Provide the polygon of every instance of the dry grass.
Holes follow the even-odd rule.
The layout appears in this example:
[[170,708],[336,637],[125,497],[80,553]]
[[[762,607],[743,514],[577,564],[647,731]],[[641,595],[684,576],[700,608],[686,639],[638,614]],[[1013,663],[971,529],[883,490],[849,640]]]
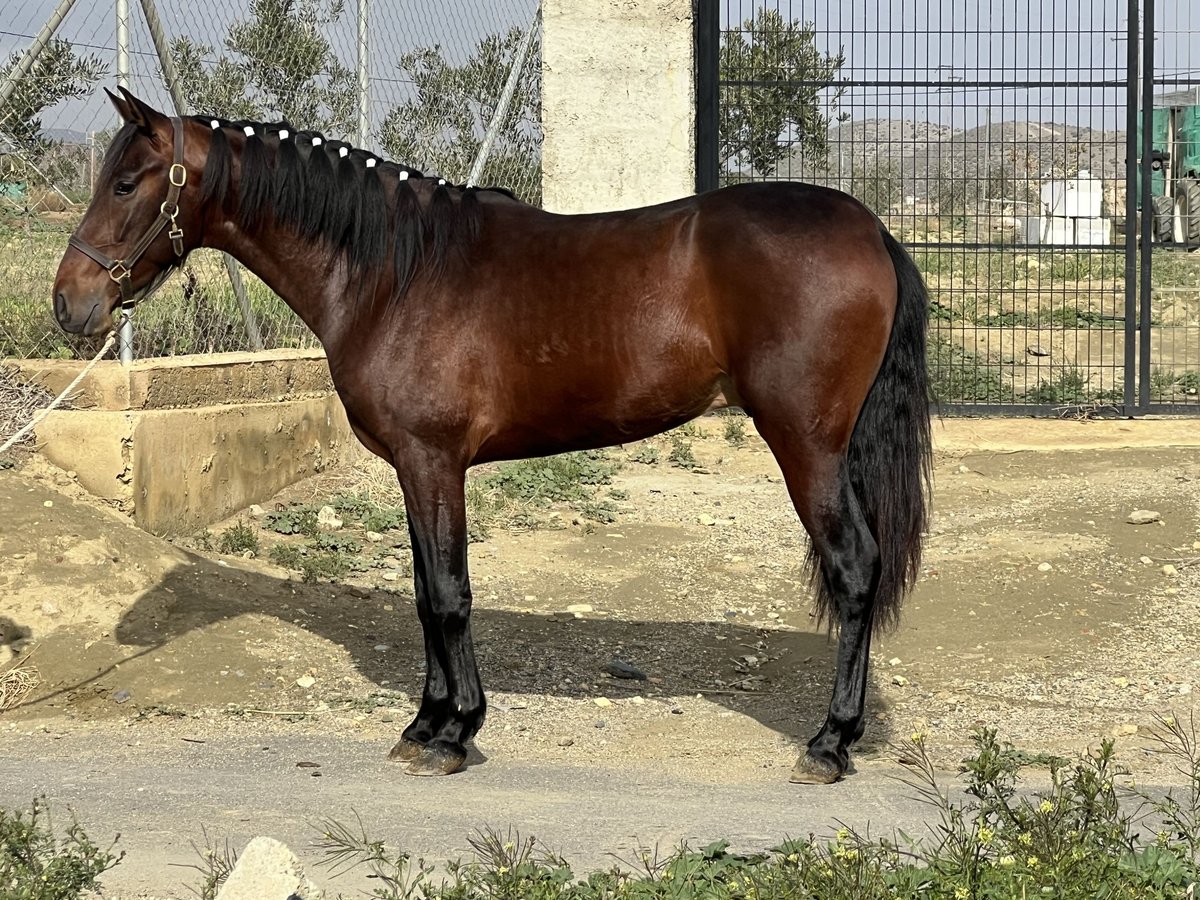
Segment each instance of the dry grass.
[[[40,386],[21,380],[19,370],[14,366],[0,366],[0,442],[28,423],[38,409],[44,407],[53,399],[52,395]],[[19,443],[31,443],[34,435],[30,434]]]
[[35,666],[27,664],[28,655],[19,661],[16,665],[0,673],[0,713],[16,707],[26,696],[40,684],[41,680],[40,674]]

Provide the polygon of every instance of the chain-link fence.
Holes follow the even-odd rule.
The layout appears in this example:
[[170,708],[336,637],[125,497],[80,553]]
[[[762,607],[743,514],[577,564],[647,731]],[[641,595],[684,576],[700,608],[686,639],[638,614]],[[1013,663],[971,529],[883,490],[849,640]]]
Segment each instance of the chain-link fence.
[[[51,315],[50,288],[69,233],[81,216],[118,118],[101,89],[121,84],[162,110],[173,111],[172,87],[191,113],[264,121],[288,120],[297,127],[319,130],[454,182],[505,186],[529,202],[540,203],[540,69],[538,0],[455,0],[434,4],[404,0],[120,0],[75,5],[74,0],[9,0],[0,14],[0,357],[69,357],[86,353],[90,345],[60,333]],[[252,348],[236,290],[239,279],[265,347],[311,346],[316,340],[278,297],[248,272],[232,279],[218,253],[201,250],[136,314],[134,344],[136,356],[149,356]],[[507,110],[499,109],[511,74],[514,88]],[[519,71],[512,71],[521,51],[527,51]]]

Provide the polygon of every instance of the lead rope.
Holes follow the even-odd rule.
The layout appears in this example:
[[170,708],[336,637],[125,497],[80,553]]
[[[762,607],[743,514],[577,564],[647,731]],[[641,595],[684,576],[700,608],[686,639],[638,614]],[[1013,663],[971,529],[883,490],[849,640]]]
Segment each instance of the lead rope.
[[117,331],[111,331],[100,350],[69,385],[46,407],[37,414],[30,422],[20,429],[0,447],[0,455],[3,455],[43,420],[71,393],[114,344],[117,338]]

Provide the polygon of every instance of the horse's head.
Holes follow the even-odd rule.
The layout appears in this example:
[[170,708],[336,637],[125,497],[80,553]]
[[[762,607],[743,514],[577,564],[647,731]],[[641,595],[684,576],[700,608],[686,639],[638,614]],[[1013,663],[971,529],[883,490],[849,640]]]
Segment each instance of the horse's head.
[[[92,336],[105,333],[112,328],[114,311],[123,304],[131,306],[160,284],[197,243],[202,218],[196,197],[204,160],[184,159],[188,135],[196,135],[194,123],[164,116],[122,88],[120,97],[107,92],[125,123],[109,147],[90,203],[60,263],[53,290],[55,316],[63,330]],[[203,149],[194,138],[188,155],[203,156]]]

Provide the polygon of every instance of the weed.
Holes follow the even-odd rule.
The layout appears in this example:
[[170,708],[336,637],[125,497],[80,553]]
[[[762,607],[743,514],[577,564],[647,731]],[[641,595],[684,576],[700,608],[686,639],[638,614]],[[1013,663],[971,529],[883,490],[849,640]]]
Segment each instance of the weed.
[[351,570],[351,560],[345,555],[338,552],[318,551],[307,555],[301,560],[300,567],[303,582],[337,581],[345,577]]
[[742,418],[727,417],[725,421],[724,430],[724,438],[728,444],[734,447],[741,447],[745,445],[747,441],[747,437],[744,422]]
[[604,524],[610,524],[615,522],[617,509],[611,500],[590,500],[581,502],[576,506],[582,518]]
[[222,886],[237,864],[238,854],[227,839],[222,847],[216,847],[209,838],[207,830],[202,827],[204,846],[203,850],[193,842],[191,847],[200,859],[199,863],[183,866],[200,872],[202,879],[200,885],[192,890],[202,900],[215,900]]
[[256,530],[240,520],[239,522],[227,529],[220,535],[218,547],[221,552],[227,554],[242,554],[248,550],[254,555],[258,555],[260,548],[259,539]]
[[361,553],[363,548],[361,543],[351,536],[343,533],[331,533],[321,532],[312,543],[317,550],[340,554],[355,555]]
[[272,546],[269,552],[270,560],[281,567],[293,570],[301,570],[305,556],[302,549],[296,545],[279,543]]
[[692,420],[678,427],[675,431],[689,438],[696,439],[703,439],[707,437],[707,433],[703,428],[696,420]]
[[299,505],[293,505],[281,510],[268,513],[263,520],[264,527],[277,533],[286,535],[295,534],[301,534],[315,538],[320,532],[317,519],[319,510],[309,506]]
[[613,475],[620,469],[620,463],[610,459],[604,451],[581,451],[543,458],[504,464],[493,474],[482,479],[485,487],[494,489],[504,497],[544,506],[556,501],[578,501],[588,499],[592,493],[586,487],[610,483]]
[[91,841],[78,823],[73,822],[61,837],[57,836],[43,796],[34,800],[28,813],[21,811],[10,812],[0,808],[0,895],[9,900],[70,900],[99,889],[101,876],[120,862],[125,853],[113,856],[114,843],[105,851]]
[[629,458],[631,462],[647,465],[653,465],[657,464],[660,458],[660,450],[656,447],[647,443],[643,443],[635,453],[631,454]]
[[679,432],[671,434],[671,450],[667,458],[672,466],[690,470],[696,467],[697,463],[692,448],[692,444]]
[[380,533],[405,528],[407,524],[406,511],[404,507],[394,506],[385,507],[377,506],[363,518],[362,523],[365,530]]

